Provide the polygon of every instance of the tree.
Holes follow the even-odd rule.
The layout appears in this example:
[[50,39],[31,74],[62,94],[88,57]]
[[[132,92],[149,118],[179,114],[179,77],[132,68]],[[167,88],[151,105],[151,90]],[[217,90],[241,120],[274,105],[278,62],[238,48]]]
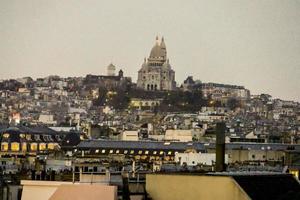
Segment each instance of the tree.
[[128,108],[128,106],[130,102],[130,98],[128,94],[129,93],[124,90],[120,89],[113,92],[113,94],[108,99],[107,104],[111,106],[116,109],[120,110],[124,110],[124,109]]
[[231,109],[232,110],[233,110],[241,106],[239,101],[235,98],[229,98],[227,102],[227,107]]

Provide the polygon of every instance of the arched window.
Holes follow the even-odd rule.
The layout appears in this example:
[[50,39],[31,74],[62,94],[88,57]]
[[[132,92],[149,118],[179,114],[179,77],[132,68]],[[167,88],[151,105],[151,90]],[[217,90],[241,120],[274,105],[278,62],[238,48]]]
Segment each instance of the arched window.
[[154,88],[152,83],[151,86],[151,90],[155,89]]
[[147,90],[150,90],[150,86],[151,85],[147,84]]
[[2,142],[1,145],[1,151],[8,151],[8,143],[6,142]]
[[11,151],[19,151],[20,148],[18,147],[20,146],[18,142],[15,142],[11,143]]
[[37,151],[37,143],[31,143],[30,147],[31,151]]
[[22,144],[22,151],[25,152],[27,151],[27,144],[28,143],[24,142]]
[[157,86],[156,83],[154,89],[157,90]]
[[46,143],[40,143],[39,146],[39,150],[42,151],[46,150]]
[[57,143],[48,143],[48,145],[47,146],[49,150],[54,150],[57,145]]

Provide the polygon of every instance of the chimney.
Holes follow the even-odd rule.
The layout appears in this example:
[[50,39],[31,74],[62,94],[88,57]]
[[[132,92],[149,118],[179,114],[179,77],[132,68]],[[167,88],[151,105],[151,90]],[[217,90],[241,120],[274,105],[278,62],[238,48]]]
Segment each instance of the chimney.
[[225,122],[218,122],[216,125],[216,130],[215,128],[216,136],[216,163],[215,170],[216,172],[220,172],[225,171],[225,129],[226,127]]

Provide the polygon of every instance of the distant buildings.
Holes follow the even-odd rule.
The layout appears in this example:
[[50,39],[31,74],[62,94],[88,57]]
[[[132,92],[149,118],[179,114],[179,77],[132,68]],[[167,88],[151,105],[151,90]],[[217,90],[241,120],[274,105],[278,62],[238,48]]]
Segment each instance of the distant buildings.
[[107,65],[107,75],[99,75],[101,76],[95,75],[90,75],[92,74],[87,75],[84,81],[84,84],[88,87],[93,87],[98,88],[100,87],[108,89],[127,88],[125,87],[128,86],[132,84],[131,82],[131,78],[129,77],[124,77],[124,74],[122,70],[119,70],[118,74],[116,75],[115,76],[115,71],[116,67],[112,64],[111,63],[108,67]]
[[235,98],[243,100],[246,100],[250,98],[250,91],[246,89],[242,86],[232,85],[225,84],[211,83],[202,83],[202,90],[204,97],[210,97],[215,100],[221,100],[225,98]]
[[157,36],[156,42],[150,53],[150,55],[148,59],[145,58],[141,68],[138,72],[137,87],[150,91],[163,90],[174,90],[176,86],[175,77],[175,72],[171,69],[171,65],[169,64],[169,60],[167,57],[167,52],[165,43],[163,37],[160,42]]

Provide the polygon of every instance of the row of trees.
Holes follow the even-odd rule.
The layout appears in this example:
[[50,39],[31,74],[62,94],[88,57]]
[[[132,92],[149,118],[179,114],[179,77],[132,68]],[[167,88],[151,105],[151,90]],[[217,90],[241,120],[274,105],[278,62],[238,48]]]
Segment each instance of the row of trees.
[[233,110],[234,109],[241,106],[239,100],[233,98],[229,98],[225,106],[218,101],[214,101],[209,98],[204,98],[201,89],[196,89],[192,91],[183,91],[179,90],[175,91],[147,91],[135,88],[127,88],[111,90],[109,92],[106,88],[101,88],[98,98],[94,100],[94,106],[103,106],[107,105],[119,110],[129,109],[130,100],[133,98],[150,99],[162,99],[161,104],[155,107],[155,111],[166,112],[181,112],[179,111],[194,112],[198,111],[204,106],[216,106],[214,107],[226,106]]

